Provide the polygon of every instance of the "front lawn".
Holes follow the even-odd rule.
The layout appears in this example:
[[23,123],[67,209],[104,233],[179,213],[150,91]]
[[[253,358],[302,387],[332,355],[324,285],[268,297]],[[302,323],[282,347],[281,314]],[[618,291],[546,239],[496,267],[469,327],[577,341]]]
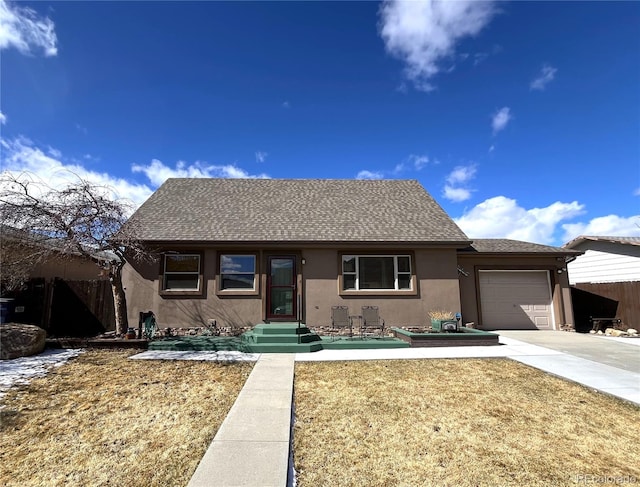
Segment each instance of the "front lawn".
[[295,396],[294,458],[300,487],[333,486],[488,486],[511,485],[574,485],[584,479],[640,479],[640,450],[638,446],[638,424],[640,408],[506,359],[456,360],[296,363]]
[[130,351],[90,351],[25,386],[11,389],[0,402],[0,485],[21,487],[84,486],[182,486],[186,485],[220,425],[226,416],[254,365],[245,363],[225,365],[211,362],[127,360]]

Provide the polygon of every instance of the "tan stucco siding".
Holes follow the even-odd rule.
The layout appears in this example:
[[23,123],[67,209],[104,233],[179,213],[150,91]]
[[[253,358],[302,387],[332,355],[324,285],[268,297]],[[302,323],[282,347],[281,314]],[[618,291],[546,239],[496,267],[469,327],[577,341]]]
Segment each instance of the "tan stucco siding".
[[[245,326],[254,325],[262,320],[262,301],[260,296],[236,297],[219,297],[216,293],[217,252],[213,249],[208,249],[203,252],[203,295],[198,297],[161,296],[159,292],[160,288],[160,263],[126,265],[123,271],[123,281],[126,289],[129,323],[138,323],[139,312],[154,311],[160,327],[194,327],[203,326],[211,319],[215,319],[221,326]],[[261,280],[257,278],[258,286]]]
[[[351,315],[360,315],[362,306],[378,306],[387,326],[416,325],[424,325],[428,323],[427,312],[433,309],[446,309],[456,313],[460,308],[455,250],[451,249],[416,250],[412,252],[417,291],[414,295],[403,295],[393,296],[392,292],[385,295],[367,294],[363,293],[356,296],[345,296],[340,294],[338,279],[340,250],[323,250],[304,250],[302,255],[305,260],[303,268],[304,296],[306,307],[306,323],[314,326],[330,324],[331,306],[348,306]],[[379,253],[390,252],[386,250]]]
[[336,250],[312,249],[305,249],[302,254],[305,263],[302,268],[303,295],[305,314],[305,322],[311,325],[326,325],[330,323],[331,306],[346,306],[338,296],[338,285],[337,281],[338,269],[338,255]]
[[554,328],[559,329],[562,324],[573,324],[573,314],[571,302],[569,285],[566,270],[559,274],[556,270],[563,267],[564,263],[553,256],[513,256],[503,255],[499,256],[481,255],[458,255],[458,263],[463,270],[470,274],[466,276],[460,275],[460,290],[463,322],[474,322],[481,325],[480,309],[479,305],[478,270],[548,270],[551,288],[554,323]]
[[[413,257],[412,262],[416,292],[410,295],[388,293],[381,295],[375,293],[346,296],[340,294],[338,277],[340,270],[340,248],[324,249],[305,248],[298,252],[299,291],[302,297],[304,321],[310,326],[329,325],[332,305],[348,306],[352,315],[361,315],[361,307],[368,305],[378,306],[387,326],[414,325],[424,325],[428,323],[428,311],[438,309],[456,312],[460,311],[460,296],[458,287],[456,250],[452,249],[421,249],[413,251],[388,249],[380,250],[380,254],[410,253]],[[203,253],[203,295],[198,297],[176,296],[168,297],[160,295],[160,263],[127,265],[122,273],[127,296],[129,321],[137,324],[139,312],[153,310],[161,327],[181,327],[202,326],[208,319],[216,319],[221,326],[247,326],[262,322],[265,317],[264,277],[266,255],[274,251],[257,252],[260,256],[258,281],[259,293],[251,296],[221,296],[216,293],[216,275],[218,254],[215,249],[205,249]],[[358,250],[350,249],[349,253],[358,254]]]

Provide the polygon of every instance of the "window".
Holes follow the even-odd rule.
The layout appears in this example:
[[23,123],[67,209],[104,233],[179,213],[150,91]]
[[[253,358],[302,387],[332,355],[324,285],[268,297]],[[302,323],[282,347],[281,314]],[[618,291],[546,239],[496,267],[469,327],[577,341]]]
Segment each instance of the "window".
[[164,262],[163,291],[179,291],[196,292],[200,290],[200,274],[201,256],[198,254],[164,254]]
[[342,264],[343,291],[369,290],[411,290],[412,275],[411,270],[411,259],[409,255],[366,255],[360,256],[342,255]]
[[255,273],[256,259],[255,255],[238,255],[222,254],[220,257],[220,290],[251,290],[255,289]]

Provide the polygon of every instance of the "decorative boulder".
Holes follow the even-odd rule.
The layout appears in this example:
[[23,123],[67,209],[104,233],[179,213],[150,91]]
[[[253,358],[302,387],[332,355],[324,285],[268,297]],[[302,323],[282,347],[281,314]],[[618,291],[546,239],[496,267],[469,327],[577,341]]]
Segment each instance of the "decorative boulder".
[[46,331],[38,326],[24,324],[10,323],[0,324],[0,360],[12,359],[41,353],[45,347]]

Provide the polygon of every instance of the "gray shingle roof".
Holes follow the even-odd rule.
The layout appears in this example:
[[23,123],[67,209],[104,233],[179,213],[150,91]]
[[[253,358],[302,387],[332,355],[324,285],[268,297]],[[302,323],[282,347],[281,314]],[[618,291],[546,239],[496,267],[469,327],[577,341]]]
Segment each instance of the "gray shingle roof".
[[631,245],[640,246],[640,237],[631,237],[609,236],[588,236],[582,235],[572,240],[564,245],[565,248],[573,248],[587,241],[606,242],[623,244],[624,245]]
[[168,179],[134,214],[130,220],[142,240],[153,241],[213,241],[222,242],[245,241],[263,242],[284,241],[309,242],[452,242],[458,244],[468,243],[469,239],[416,180],[224,179]]
[[565,248],[545,245],[509,239],[474,239],[471,246],[460,251],[462,253],[466,252],[491,253],[517,253],[538,254],[542,253],[563,254],[581,254],[581,252],[572,251]]

